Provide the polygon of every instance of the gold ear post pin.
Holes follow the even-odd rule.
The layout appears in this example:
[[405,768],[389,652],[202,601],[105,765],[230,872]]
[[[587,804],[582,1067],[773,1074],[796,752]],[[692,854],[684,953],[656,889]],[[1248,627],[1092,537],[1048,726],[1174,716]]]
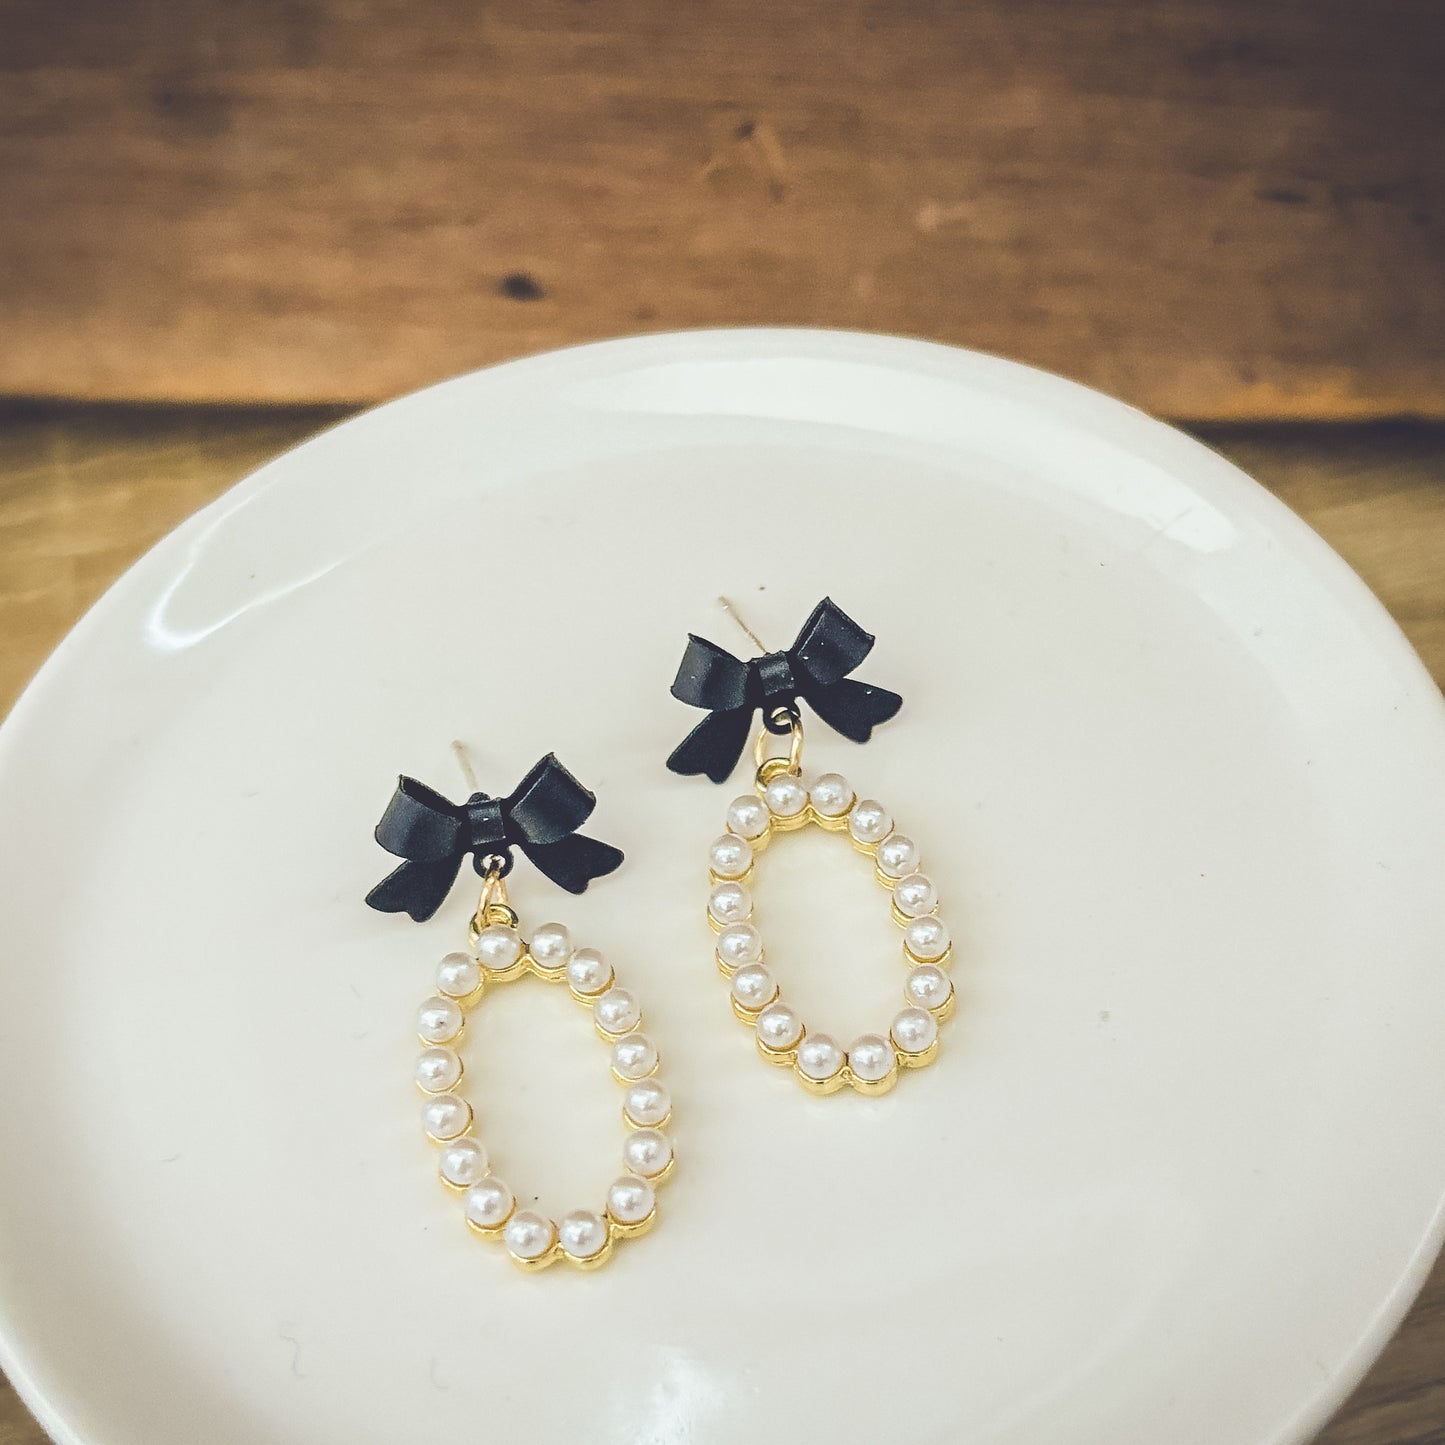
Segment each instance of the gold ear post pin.
[[[761,654],[768,654],[770,650],[757,634],[744,621],[734,605],[726,596],[719,595],[717,600],[720,607],[749,639]],[[791,709],[781,708],[774,709],[772,716],[774,720],[790,718],[794,729],[794,744],[790,766],[793,772],[797,772],[798,758],[797,751],[801,744],[801,725],[795,707]],[[766,733],[758,740],[761,746]]]
[[761,654],[767,654],[770,650],[767,646],[747,624],[742,618],[731,601],[726,596],[720,596],[716,599],[722,609],[749,639]]
[[460,740],[453,740],[451,746],[466,781],[474,793],[481,791],[479,782],[472,764],[467,746]]

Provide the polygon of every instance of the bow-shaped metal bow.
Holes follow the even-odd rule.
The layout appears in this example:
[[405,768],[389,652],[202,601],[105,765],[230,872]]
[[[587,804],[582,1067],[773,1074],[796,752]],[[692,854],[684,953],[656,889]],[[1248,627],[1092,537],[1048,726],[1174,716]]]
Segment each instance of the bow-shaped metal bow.
[[545,876],[575,895],[584,892],[589,882],[618,868],[624,856],[617,848],[574,832],[593,811],[597,799],[550,753],[538,761],[510,796],[499,800],[479,791],[458,805],[415,779],[401,775],[395,792],[374,832],[377,841],[386,851],[405,860],[366,896],[367,905],[384,912],[407,912],[416,922],[431,918],[451,888],[464,858],[470,853],[479,876],[494,867],[502,877],[512,869],[512,847],[518,847]]
[[714,783],[726,780],[745,748],[754,710],[762,709],[764,725],[777,734],[790,730],[784,715],[795,711],[798,698],[805,699],[825,722],[853,741],[867,742],[873,727],[892,718],[903,704],[900,695],[847,677],[867,656],[875,640],[827,597],[816,606],[790,649],[758,656],[745,663],[706,639],[691,635],[671,691],[679,700],[711,712],[670,755],[667,766],[683,775],[705,773]]

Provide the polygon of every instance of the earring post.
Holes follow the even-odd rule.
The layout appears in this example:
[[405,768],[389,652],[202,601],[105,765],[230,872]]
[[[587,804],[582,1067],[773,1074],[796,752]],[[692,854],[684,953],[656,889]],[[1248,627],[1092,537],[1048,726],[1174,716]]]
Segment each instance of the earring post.
[[463,776],[474,793],[481,791],[479,782],[471,761],[469,751],[464,743],[458,739],[454,739],[450,745],[454,753]]
[[717,599],[718,603],[722,609],[749,639],[760,653],[767,654],[770,650],[767,646],[749,626],[743,619],[732,602],[725,596],[720,595]]

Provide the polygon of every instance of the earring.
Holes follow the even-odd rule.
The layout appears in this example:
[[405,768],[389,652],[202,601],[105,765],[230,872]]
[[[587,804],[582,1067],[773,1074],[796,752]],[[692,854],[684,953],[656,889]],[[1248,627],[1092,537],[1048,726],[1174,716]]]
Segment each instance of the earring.
[[[481,896],[469,926],[470,950],[448,953],[439,963],[436,992],[418,1010],[418,1033],[423,1046],[414,1077],[424,1097],[422,1125],[429,1138],[440,1147],[439,1175],[448,1189],[461,1195],[464,1220],[478,1235],[502,1240],[512,1260],[524,1270],[539,1270],[562,1258],[581,1269],[597,1268],[610,1257],[615,1240],[645,1233],[656,1219],[655,1188],[672,1170],[674,1149],[663,1129],[672,1115],[669,1091],[657,1080],[658,1052],[641,1028],[641,1012],[633,995],[615,984],[613,970],[593,948],[573,948],[567,928],[558,923],[543,924],[524,940],[505,885],[518,848],[542,874],[575,895],[623,862],[620,850],[575,832],[594,810],[596,798],[550,754],[538,762],[509,797],[495,799],[479,789],[461,744],[453,744],[474,792],[460,805],[404,775],[374,832],[384,850],[405,860],[366,896],[366,903],[382,912],[406,912],[416,922],[431,918],[449,891],[467,854],[482,879]],[[537,1212],[517,1208],[515,1194],[491,1169],[487,1151],[475,1136],[472,1106],[457,1092],[464,1068],[458,1049],[468,1015],[489,989],[528,974],[567,986],[573,998],[591,1012],[597,1034],[610,1046],[612,1074],[624,1088],[624,1174],[610,1185],[604,1210],[575,1209],[556,1223]]]
[[[938,915],[938,897],[912,839],[895,830],[891,813],[874,799],[859,800],[844,776],[827,771],[805,786],[800,776],[804,729],[798,702],[804,699],[829,726],[856,742],[867,742],[875,726],[892,718],[903,704],[899,695],[847,677],[867,656],[875,640],[826,597],[810,614],[791,649],[770,652],[722,597],[720,603],[763,654],[745,663],[703,638],[691,634],[671,693],[681,701],[710,712],[667,759],[671,771],[726,781],[745,748],[755,711],[764,723],[755,743],[755,792],[734,799],[727,812],[726,831],[710,845],[708,920],[716,935],[716,962],[729,983],[733,1012],[755,1032],[757,1051],[770,1063],[789,1068],[811,1093],[830,1094],[848,1085],[861,1094],[882,1094],[894,1086],[901,1067],[922,1068],[937,1055],[939,1025],[953,1009],[953,987],[945,968],[951,953],[950,935]],[[843,835],[873,860],[875,877],[892,895],[892,915],[903,931],[904,1006],[886,1034],[864,1034],[844,1050],[830,1035],[808,1031],[767,969],[748,887],[757,856],[774,836],[812,824]],[[786,755],[768,755],[771,736],[787,739]]]

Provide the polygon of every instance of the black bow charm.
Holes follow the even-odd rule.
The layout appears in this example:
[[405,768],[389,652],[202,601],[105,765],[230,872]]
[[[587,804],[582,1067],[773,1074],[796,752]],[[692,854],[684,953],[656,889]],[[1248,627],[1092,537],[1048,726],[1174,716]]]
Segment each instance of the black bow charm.
[[798,698],[805,699],[826,723],[855,742],[867,742],[873,727],[892,718],[903,704],[900,695],[847,677],[867,656],[875,640],[827,597],[814,608],[790,650],[758,656],[745,663],[707,640],[691,634],[671,692],[679,700],[711,712],[670,755],[667,766],[678,774],[705,774],[714,782],[725,781],[745,748],[754,710],[762,709],[764,725],[779,735],[788,731],[788,722],[774,720],[779,709],[795,712]]
[[582,894],[593,879],[614,871],[624,859],[620,849],[574,832],[593,812],[597,799],[550,753],[534,766],[510,796],[499,800],[479,791],[459,805],[414,779],[403,775],[375,831],[376,840],[387,852],[406,860],[366,895],[366,904],[382,912],[406,912],[418,923],[432,917],[450,890],[464,858],[470,853],[478,875],[485,875],[489,860],[501,860],[499,871],[503,876],[512,869],[512,848],[517,846],[544,875],[571,893]]

